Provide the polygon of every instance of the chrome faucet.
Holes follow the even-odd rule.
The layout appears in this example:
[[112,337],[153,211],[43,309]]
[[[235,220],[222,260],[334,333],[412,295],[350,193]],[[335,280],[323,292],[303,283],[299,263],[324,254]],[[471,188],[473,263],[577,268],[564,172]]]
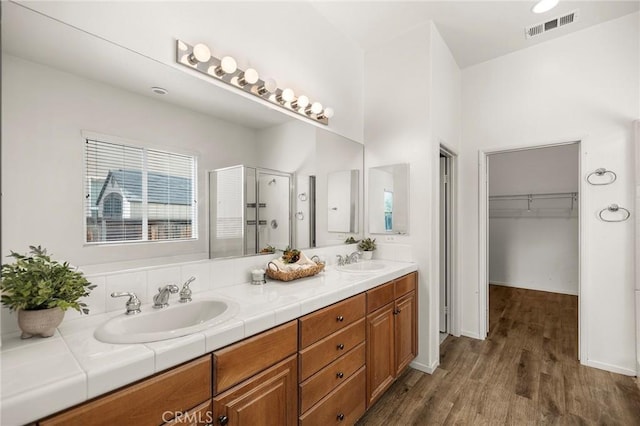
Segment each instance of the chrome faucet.
[[346,257],[344,257],[341,255],[336,255],[338,266],[344,266],[346,261]]
[[353,263],[357,263],[359,261],[361,254],[359,251],[355,251],[347,256],[346,261],[347,264]]
[[192,300],[191,296],[192,292],[189,286],[196,279],[193,275],[184,283],[181,290],[180,291],[180,298],[179,302],[182,303],[191,302]]
[[169,306],[168,301],[170,294],[174,294],[180,291],[179,287],[173,284],[170,284],[163,287],[158,288],[159,293],[153,297],[154,305],[153,303],[153,308],[158,309],[164,308]]
[[113,292],[111,295],[112,298],[128,296],[129,298],[126,304],[126,315],[133,315],[141,313],[141,302],[138,298],[135,293],[131,292]]

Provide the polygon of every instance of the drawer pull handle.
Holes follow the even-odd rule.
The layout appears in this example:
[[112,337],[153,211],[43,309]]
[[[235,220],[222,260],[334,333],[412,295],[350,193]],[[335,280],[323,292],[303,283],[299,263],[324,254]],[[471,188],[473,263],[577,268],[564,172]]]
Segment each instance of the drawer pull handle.
[[342,378],[344,377],[344,373],[343,372],[339,372],[336,374],[337,378]]
[[218,417],[218,423],[222,426],[226,425],[228,422],[228,417],[224,415]]
[[336,318],[338,322],[342,322],[344,321],[344,317],[341,315]]
[[337,420],[342,421],[343,421],[345,417],[343,413],[339,413],[337,416]]
[[343,350],[345,346],[343,345],[345,344],[338,344],[337,347],[338,348],[336,349]]
[[393,313],[395,315],[397,315],[402,311],[398,308],[396,308]]

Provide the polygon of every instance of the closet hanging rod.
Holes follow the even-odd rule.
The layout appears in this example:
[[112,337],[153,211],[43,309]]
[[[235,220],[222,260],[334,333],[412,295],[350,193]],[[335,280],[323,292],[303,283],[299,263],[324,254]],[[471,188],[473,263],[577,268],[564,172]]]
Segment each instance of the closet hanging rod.
[[499,195],[489,196],[489,200],[518,200],[541,199],[559,199],[570,198],[574,199],[577,198],[578,194],[577,192],[567,192],[565,193],[537,193],[523,194],[503,195]]

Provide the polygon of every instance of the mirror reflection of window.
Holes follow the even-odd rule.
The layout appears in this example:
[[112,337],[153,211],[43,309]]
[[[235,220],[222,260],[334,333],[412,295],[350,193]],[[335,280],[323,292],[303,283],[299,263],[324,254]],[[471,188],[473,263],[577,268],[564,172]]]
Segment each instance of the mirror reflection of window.
[[393,191],[384,190],[384,215],[385,231],[389,232],[393,230]]

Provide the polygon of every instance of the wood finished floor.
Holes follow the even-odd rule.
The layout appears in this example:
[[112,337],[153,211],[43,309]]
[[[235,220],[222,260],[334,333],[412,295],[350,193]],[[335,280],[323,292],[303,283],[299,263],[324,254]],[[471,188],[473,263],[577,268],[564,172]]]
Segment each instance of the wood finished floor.
[[481,425],[528,425],[549,424],[572,425],[640,425],[640,387],[636,379],[580,365],[577,359],[577,297],[572,296],[491,285],[490,290],[490,330],[486,340],[482,341],[464,337],[449,336],[441,345],[440,365],[431,376],[409,368],[356,425],[427,425],[450,424]]

